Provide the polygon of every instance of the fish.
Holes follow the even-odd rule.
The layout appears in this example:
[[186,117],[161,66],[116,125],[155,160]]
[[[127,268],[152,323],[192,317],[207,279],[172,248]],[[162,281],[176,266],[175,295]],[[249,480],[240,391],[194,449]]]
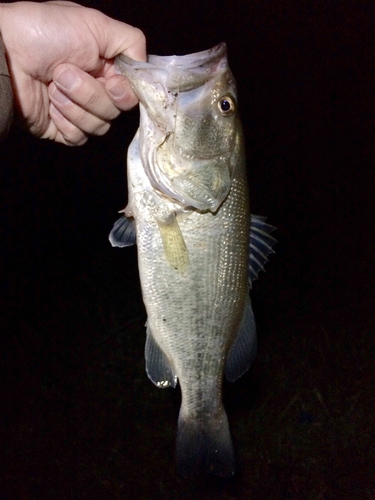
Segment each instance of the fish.
[[276,240],[271,235],[273,230],[264,217],[250,216],[244,140],[238,109],[236,83],[228,64],[226,43],[222,43],[210,49],[187,55],[162,56],[150,55],[147,62],[138,62],[122,54],[114,60],[117,72],[127,77],[133,90],[139,99],[140,123],[127,155],[128,203],[121,217],[114,225],[109,237],[111,244],[120,248],[137,244],[139,273],[143,299],[147,313],[145,357],[147,375],[158,388],[181,386],[181,401],[176,442],[176,456],[178,471],[183,475],[209,473],[224,477],[233,476],[235,469],[235,456],[226,412],[223,405],[223,376],[233,383],[249,369],[257,353],[256,327],[248,289],[266,262]]

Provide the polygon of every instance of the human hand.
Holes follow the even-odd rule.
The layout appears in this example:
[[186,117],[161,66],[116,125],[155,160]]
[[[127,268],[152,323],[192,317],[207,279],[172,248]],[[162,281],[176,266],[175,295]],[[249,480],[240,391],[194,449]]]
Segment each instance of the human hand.
[[86,142],[89,135],[101,135],[107,132],[113,119],[123,110],[127,110],[136,105],[138,101],[125,78],[116,74],[112,59],[121,52],[136,60],[146,60],[145,38],[142,32],[136,28],[110,18],[98,11],[80,6],[72,2],[59,1],[42,3],[20,2],[9,4],[0,4],[0,29],[6,52],[16,105],[26,125],[33,134],[42,138],[48,138],[69,145],[80,145]]

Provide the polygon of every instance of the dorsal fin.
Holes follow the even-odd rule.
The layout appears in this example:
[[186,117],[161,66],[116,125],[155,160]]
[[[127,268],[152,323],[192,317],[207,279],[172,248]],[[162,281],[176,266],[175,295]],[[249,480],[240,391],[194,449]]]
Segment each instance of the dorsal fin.
[[249,251],[249,288],[251,288],[253,281],[257,279],[260,271],[264,270],[264,266],[268,260],[268,256],[272,253],[274,253],[273,248],[277,240],[270,234],[277,228],[266,223],[266,217],[259,216],[251,214]]

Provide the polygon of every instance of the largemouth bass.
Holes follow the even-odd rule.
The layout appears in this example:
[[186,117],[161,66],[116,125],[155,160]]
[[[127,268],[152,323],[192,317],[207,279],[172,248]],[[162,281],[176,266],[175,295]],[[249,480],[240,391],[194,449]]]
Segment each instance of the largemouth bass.
[[[184,474],[204,471],[227,477],[234,473],[235,461],[227,417],[222,400],[223,375],[233,382],[249,368],[256,354],[256,333],[248,286],[250,217],[243,134],[237,107],[236,83],[228,66],[226,44],[221,44],[209,50],[184,56],[149,56],[148,63],[138,62],[121,55],[116,60],[117,71],[128,78],[140,102],[140,126],[128,150],[128,203],[123,216],[115,225],[110,235],[113,246],[127,246],[137,242],[139,270],[143,297],[148,316],[145,354],[147,375],[159,387],[175,387],[179,381],[182,397],[178,426],[176,454],[179,470]],[[252,217],[250,281],[255,278],[267,259],[275,240],[270,235],[272,228],[261,217]]]

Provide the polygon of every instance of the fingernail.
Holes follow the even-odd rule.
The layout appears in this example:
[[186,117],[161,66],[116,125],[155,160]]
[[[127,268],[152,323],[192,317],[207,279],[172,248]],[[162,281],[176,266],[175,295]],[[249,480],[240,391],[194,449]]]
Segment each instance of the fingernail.
[[75,85],[77,81],[77,77],[75,73],[69,69],[66,69],[59,74],[57,80],[56,79],[57,82],[60,86],[69,90]]
[[126,94],[126,90],[122,84],[119,83],[115,85],[112,88],[108,89],[108,91],[113,97],[117,98],[121,98],[125,96]]

